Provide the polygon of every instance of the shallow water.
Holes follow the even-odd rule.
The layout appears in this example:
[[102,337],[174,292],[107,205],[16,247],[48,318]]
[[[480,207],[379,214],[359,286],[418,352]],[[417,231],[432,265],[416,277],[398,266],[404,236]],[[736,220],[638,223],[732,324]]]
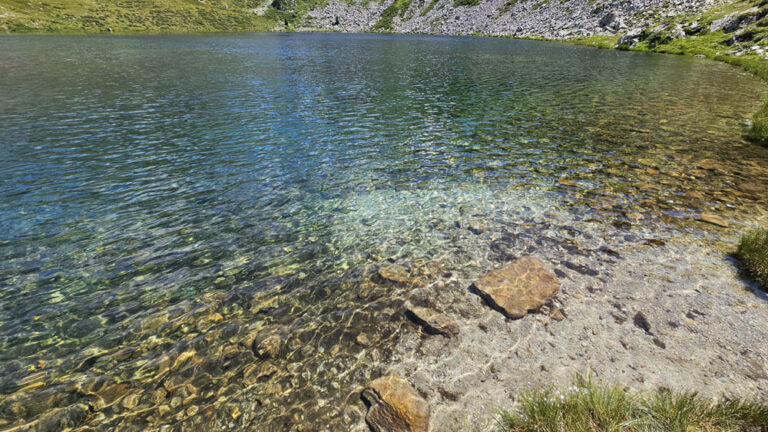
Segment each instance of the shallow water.
[[[404,329],[401,308],[405,289],[372,277],[380,264],[401,263],[424,282],[478,263],[473,253],[480,243],[491,245],[493,263],[524,254],[545,255],[551,240],[594,238],[578,228],[583,221],[603,221],[623,241],[631,241],[634,229],[692,230],[694,216],[705,210],[745,224],[765,203],[768,186],[768,149],[742,140],[741,132],[765,89],[757,79],[730,66],[692,58],[607,51],[549,43],[473,38],[261,34],[251,35],[124,37],[0,37],[0,369],[0,427],[28,424],[129,430],[168,425],[192,430],[206,426],[263,430],[342,430],[359,419],[359,387],[392,361],[392,347]],[[268,359],[256,358],[254,344],[277,334],[281,348]],[[482,236],[486,224],[504,226],[508,236]]]

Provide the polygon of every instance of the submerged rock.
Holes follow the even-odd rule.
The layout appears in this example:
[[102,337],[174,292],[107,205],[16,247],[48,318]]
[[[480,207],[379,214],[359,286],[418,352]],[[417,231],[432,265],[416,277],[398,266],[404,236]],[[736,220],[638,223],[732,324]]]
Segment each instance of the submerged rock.
[[703,222],[709,223],[717,226],[724,227],[728,227],[729,223],[725,219],[720,216],[712,214],[707,213],[703,213],[698,216],[697,220]]
[[414,306],[410,306],[406,311],[406,315],[409,319],[423,328],[427,333],[441,335],[448,337],[452,337],[458,335],[459,331],[458,325],[442,314],[432,309]]
[[559,282],[556,277],[546,270],[542,262],[534,257],[524,257],[509,263],[500,269],[491,271],[473,284],[476,291],[492,307],[498,310],[507,316],[514,319],[523,317],[530,311],[537,309],[559,290]]
[[384,266],[378,269],[378,276],[382,279],[400,285],[411,285],[420,286],[424,284],[419,279],[411,277],[410,271],[405,266],[397,264]]
[[37,423],[37,427],[33,429],[40,432],[48,432],[59,431],[72,428],[77,426],[84,422],[89,412],[87,404],[75,404],[67,407],[54,409],[42,415]]
[[488,226],[487,222],[483,219],[469,219],[467,226],[468,230],[474,234],[478,235],[483,233],[483,232],[488,230]]
[[429,405],[415,390],[408,382],[399,376],[392,375],[382,377],[370,382],[362,395],[369,405],[366,421],[374,432],[424,432],[428,431],[430,412]]
[[275,358],[279,356],[282,350],[283,344],[283,338],[278,334],[272,334],[260,340],[255,340],[252,348],[257,358],[265,359]]

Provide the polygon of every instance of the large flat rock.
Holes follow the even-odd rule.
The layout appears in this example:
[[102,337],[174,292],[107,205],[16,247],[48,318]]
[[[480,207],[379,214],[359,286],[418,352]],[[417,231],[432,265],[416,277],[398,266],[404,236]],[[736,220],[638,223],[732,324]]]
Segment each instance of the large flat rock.
[[427,432],[429,424],[430,409],[427,403],[405,379],[395,375],[390,375],[373,380],[363,392],[363,396],[369,404],[369,409],[365,420],[374,432]]
[[476,291],[490,306],[498,310],[507,316],[514,319],[521,318],[531,311],[537,309],[559,290],[559,280],[546,269],[541,261],[533,257],[523,257],[507,264],[502,268],[489,272],[473,284]]

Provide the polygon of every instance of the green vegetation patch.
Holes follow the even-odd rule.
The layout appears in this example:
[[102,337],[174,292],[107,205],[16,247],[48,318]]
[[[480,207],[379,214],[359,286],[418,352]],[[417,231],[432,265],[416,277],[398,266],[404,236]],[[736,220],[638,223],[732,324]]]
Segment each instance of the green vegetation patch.
[[595,35],[597,36],[582,37],[569,40],[571,42],[578,45],[582,45],[589,46],[601,49],[615,49],[617,45],[619,37],[615,36],[605,36]]
[[439,1],[440,0],[431,0],[427,7],[421,11],[420,16],[424,16],[425,15],[435,7]]
[[500,432],[538,432],[561,431],[598,432],[608,431],[625,432],[701,432],[760,431],[768,422],[768,405],[761,402],[753,402],[735,399],[726,399],[713,402],[694,393],[674,393],[667,390],[660,390],[645,396],[629,394],[619,387],[603,387],[595,385],[589,379],[577,378],[575,385],[566,390],[545,389],[522,394],[519,408],[514,411],[503,411],[499,427]]
[[761,284],[764,289],[768,290],[768,229],[756,229],[742,236],[737,253],[740,258],[744,263],[749,271]]
[[[762,142],[768,141],[768,97],[753,115],[752,124],[748,133],[748,137],[752,140]],[[768,284],[764,285],[768,286]]]
[[411,0],[394,0],[383,12],[378,22],[374,25],[372,29],[381,31],[382,30],[387,31],[393,29],[393,21],[396,16],[402,17],[408,9],[411,3]]
[[507,0],[505,4],[503,6],[499,15],[500,16],[508,12],[513,6],[517,4],[520,0]]
[[127,0],[105,1],[61,0],[54,2],[40,1],[0,0],[0,31],[19,32],[97,33],[102,32],[130,33],[135,32],[172,32],[241,30],[262,31],[273,29],[275,22],[267,17],[254,14],[253,10],[259,7],[263,1],[237,0]]
[[328,0],[281,0],[270,6],[273,0],[125,0],[103,1],[79,0],[59,0],[52,2],[45,0],[0,0],[0,32],[98,33],[103,32],[128,33],[140,32],[144,33],[230,31],[265,31],[291,29],[309,10],[322,6]]
[[453,7],[466,6],[475,6],[479,5],[479,0],[454,0],[453,5],[455,6]]

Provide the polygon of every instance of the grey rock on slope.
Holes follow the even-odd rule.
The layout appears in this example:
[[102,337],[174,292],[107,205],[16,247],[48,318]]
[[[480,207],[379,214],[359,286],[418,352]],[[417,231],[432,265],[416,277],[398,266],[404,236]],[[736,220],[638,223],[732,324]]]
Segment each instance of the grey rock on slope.
[[[400,0],[402,7],[393,17],[391,31],[399,33],[471,34],[476,33],[527,37],[568,38],[585,36],[623,34],[629,29],[645,27],[657,23],[665,18],[685,13],[699,12],[726,2],[722,0],[629,0],[619,1],[565,0],[481,0],[475,5],[457,6],[454,0]],[[304,27],[308,29],[355,32],[372,30],[381,17],[384,10],[394,1],[356,0],[330,0],[325,6],[309,12],[304,21]]]

